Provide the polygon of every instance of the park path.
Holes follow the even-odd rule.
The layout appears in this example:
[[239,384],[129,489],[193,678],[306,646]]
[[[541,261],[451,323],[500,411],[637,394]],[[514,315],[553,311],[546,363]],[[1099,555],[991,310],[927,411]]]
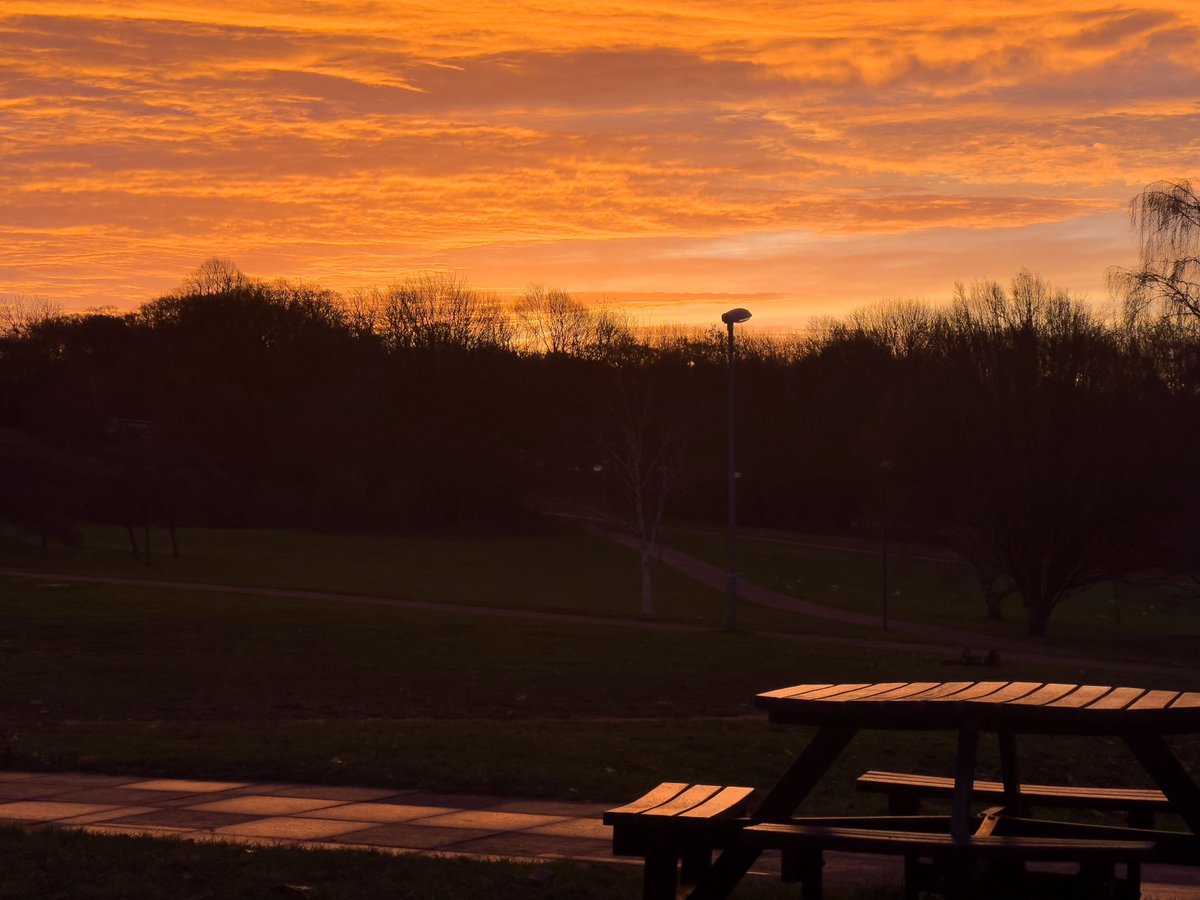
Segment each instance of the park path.
[[[889,620],[892,632],[926,640],[893,640],[882,635],[875,617],[813,603],[740,581],[740,600],[806,617],[823,619],[868,630],[872,633],[862,637],[770,631],[770,637],[791,642],[842,646],[866,649],[884,649],[944,655],[949,663],[958,662],[965,647],[1001,650],[1005,659],[1083,667],[1102,667],[1108,670],[1167,677],[1179,674],[1180,667],[1089,657],[1045,646],[993,639],[970,632],[899,620]],[[268,599],[289,599],[387,607],[409,610],[590,626],[600,625],[614,628],[668,632],[712,633],[712,626],[497,607],[410,600],[387,597],[285,588],[262,587],[2,568],[0,577],[67,583],[229,594]],[[662,562],[703,585],[724,591],[727,574],[716,566],[669,548],[662,548]],[[584,525],[590,533],[635,548],[633,537]]]
[[[437,794],[423,791],[305,784],[262,783],[82,773],[0,771],[0,823],[29,827],[73,828],[107,835],[131,835],[247,845],[287,845],[319,849],[366,849],[395,854],[420,853],[472,859],[512,859],[528,862],[568,859],[579,861],[641,865],[640,859],[618,859],[611,855],[611,833],[599,817],[608,804],[514,799],[494,796]],[[841,889],[855,887],[862,891],[903,882],[903,862],[890,857],[828,852],[824,872],[826,884]],[[1144,875],[1144,900],[1200,900],[1200,872],[1182,867],[1147,866]],[[758,874],[778,876],[778,854],[764,854],[753,870]]]
[[[875,632],[871,637],[855,638],[824,636],[820,640],[866,647],[906,648],[924,652],[945,652],[956,658],[966,648],[985,648],[1002,652],[1005,659],[1041,663],[1052,661],[1059,665],[1100,666],[1113,670],[1156,675],[1178,675],[1181,667],[1088,657],[1033,641],[1025,642],[987,636],[972,632],[889,617],[889,631],[937,643],[899,642],[881,636],[879,617],[828,606],[777,592],[749,583],[741,579],[738,588],[738,597],[742,601],[803,616],[841,623]],[[725,591],[727,583],[727,572],[719,567],[671,548],[661,547],[656,550],[663,563],[695,581],[713,589]],[[636,550],[640,544],[634,536],[590,525],[583,525],[585,531]],[[780,632],[776,637],[789,637]]]

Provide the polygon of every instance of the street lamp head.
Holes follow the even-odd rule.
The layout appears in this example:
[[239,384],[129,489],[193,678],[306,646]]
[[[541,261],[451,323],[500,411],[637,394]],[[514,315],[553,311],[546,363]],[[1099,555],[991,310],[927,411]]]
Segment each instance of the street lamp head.
[[743,323],[751,318],[751,314],[746,308],[736,308],[723,313],[721,317],[723,323],[730,325]]

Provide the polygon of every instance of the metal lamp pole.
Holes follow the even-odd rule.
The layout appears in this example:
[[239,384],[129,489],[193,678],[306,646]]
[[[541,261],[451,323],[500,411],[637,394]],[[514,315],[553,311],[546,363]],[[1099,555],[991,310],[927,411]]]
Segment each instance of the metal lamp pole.
[[891,470],[896,466],[892,460],[886,460],[879,465],[882,478],[883,507],[882,524],[882,569],[881,573],[882,587],[882,627],[885,631],[889,629],[888,618],[888,551],[890,500],[890,490],[889,477]]
[[726,628],[731,630],[736,627],[738,582],[736,547],[736,473],[735,450],[735,411],[734,326],[750,319],[752,314],[744,308],[735,308],[722,314],[722,320],[728,328],[727,352],[728,447],[728,572],[727,583]]

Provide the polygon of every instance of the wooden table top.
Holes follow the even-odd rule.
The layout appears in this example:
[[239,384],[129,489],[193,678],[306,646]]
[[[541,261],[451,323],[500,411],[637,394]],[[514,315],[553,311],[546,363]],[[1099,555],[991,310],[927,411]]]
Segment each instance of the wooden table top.
[[755,705],[768,711],[771,721],[808,725],[840,722],[861,727],[928,729],[954,727],[969,716],[977,719],[988,730],[1007,728],[1024,732],[1105,734],[1147,727],[1159,733],[1200,733],[1200,693],[1097,685],[994,681],[959,681],[955,682],[802,684],[758,694]]

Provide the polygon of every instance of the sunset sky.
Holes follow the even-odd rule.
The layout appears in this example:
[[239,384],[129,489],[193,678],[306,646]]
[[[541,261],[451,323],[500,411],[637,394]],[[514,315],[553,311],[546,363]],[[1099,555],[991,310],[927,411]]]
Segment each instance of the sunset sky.
[[645,320],[712,321],[731,305],[750,306],[757,322],[787,327],[884,298],[948,298],[955,280],[1007,279],[1024,267],[1102,302],[1105,268],[1135,259],[1126,210],[1132,195],[1152,180],[1200,175],[1200,6],[1195,0],[994,2],[613,2],[344,1],[0,0],[0,293],[40,294],[71,309],[108,305],[129,309],[174,287],[206,256],[229,257],[252,276],[303,278],[337,289],[386,284],[418,269],[453,269],[477,287],[514,295],[532,282],[626,305]]

